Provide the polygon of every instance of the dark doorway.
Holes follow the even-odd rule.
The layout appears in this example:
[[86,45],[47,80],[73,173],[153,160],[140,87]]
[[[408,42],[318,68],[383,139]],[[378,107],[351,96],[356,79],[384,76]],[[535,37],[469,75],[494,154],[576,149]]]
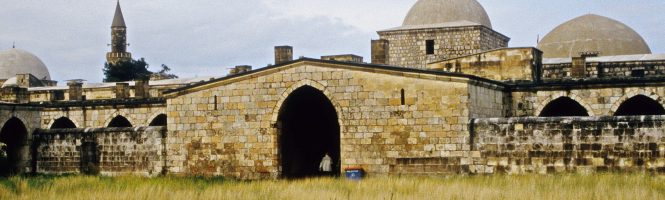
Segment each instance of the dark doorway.
[[124,117],[119,115],[112,119],[113,120],[109,123],[108,127],[132,127],[132,124]]
[[621,104],[621,105],[615,113],[615,116],[631,116],[652,115],[665,115],[665,110],[662,105],[658,102],[646,96],[642,95],[638,95],[627,100]]
[[588,111],[584,107],[574,100],[568,97],[562,97],[550,102],[541,112],[539,117],[564,117],[585,116],[589,116]]
[[150,122],[149,126],[166,126],[167,124],[167,116],[165,114],[161,114],[156,117]]
[[28,133],[26,128],[23,122],[16,118],[12,118],[6,122],[0,132],[0,141],[6,145],[3,150],[7,154],[5,159],[0,158],[0,175],[5,176],[16,174],[22,172],[21,168],[27,165],[27,156],[29,148],[27,144],[27,137]]
[[65,117],[62,117],[56,120],[55,121],[50,128],[53,129],[61,129],[76,128],[76,125],[69,119]]
[[[291,93],[282,106],[278,116],[280,159],[282,170],[282,176],[285,178],[299,178],[323,176],[338,176],[340,172],[340,127],[337,114],[333,105],[330,101],[321,91],[309,86],[304,86]],[[319,165],[322,159],[327,152],[332,159],[332,173],[320,172]]]

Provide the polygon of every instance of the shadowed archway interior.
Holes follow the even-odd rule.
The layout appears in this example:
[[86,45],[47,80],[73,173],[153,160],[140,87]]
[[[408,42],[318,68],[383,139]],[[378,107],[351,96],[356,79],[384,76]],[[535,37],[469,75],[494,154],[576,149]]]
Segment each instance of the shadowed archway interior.
[[150,122],[149,126],[166,126],[167,124],[167,115],[165,114],[161,114],[156,117]]
[[61,129],[76,128],[76,125],[69,119],[65,117],[62,117],[58,119],[51,125],[50,129]]
[[27,143],[27,137],[28,133],[27,129],[22,121],[16,118],[12,118],[6,122],[0,132],[0,142],[4,143],[6,146],[4,150],[6,153],[6,158],[0,161],[0,175],[6,176],[9,175],[16,174],[21,172],[21,167],[27,163],[27,154],[29,150]]
[[[318,89],[308,86],[303,86],[290,94],[285,101],[280,110],[278,119],[280,159],[282,173],[282,177],[287,178],[298,178],[322,176],[335,176],[340,174],[340,127],[336,111],[330,100]],[[319,165],[326,152],[332,159],[332,172],[327,173],[319,171]]]
[[622,103],[615,113],[615,116],[631,116],[652,115],[665,115],[665,108],[658,102],[646,96],[642,95],[638,95],[631,98]]
[[112,119],[113,120],[109,123],[108,127],[114,128],[127,127],[132,127],[132,126],[131,122],[124,117],[120,115]]
[[574,100],[568,97],[561,97],[555,100],[554,100],[549,103],[545,107],[541,112],[539,116],[542,117],[573,117],[578,116],[580,117],[585,116],[589,116],[588,111],[584,107]]

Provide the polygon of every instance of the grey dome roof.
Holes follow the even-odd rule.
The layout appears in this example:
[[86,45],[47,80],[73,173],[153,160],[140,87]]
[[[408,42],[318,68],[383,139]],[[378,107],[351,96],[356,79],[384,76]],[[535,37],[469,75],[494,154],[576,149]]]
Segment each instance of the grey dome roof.
[[13,48],[8,50],[0,52],[0,79],[9,79],[16,76],[18,74],[31,74],[36,77],[43,80],[50,80],[50,74],[47,68],[43,62],[37,57],[31,53],[20,49]]
[[599,52],[601,56],[627,55],[640,54],[651,54],[651,50],[642,37],[634,30],[621,22],[605,17],[597,15],[589,14],[571,20],[557,27],[549,33],[539,42],[538,46],[544,53],[543,57],[548,58],[564,58],[577,56],[583,52]]
[[403,26],[411,26],[435,24],[441,24],[453,22],[466,21],[476,23],[487,27],[492,28],[490,20],[485,10],[480,3],[475,0],[419,0],[411,9],[403,22]]

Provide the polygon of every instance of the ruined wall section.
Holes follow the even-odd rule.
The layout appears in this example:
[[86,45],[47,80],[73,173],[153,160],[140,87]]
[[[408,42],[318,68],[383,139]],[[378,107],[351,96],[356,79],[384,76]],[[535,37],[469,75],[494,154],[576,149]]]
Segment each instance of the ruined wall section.
[[33,144],[36,152],[36,173],[53,174],[81,173],[109,175],[111,176],[126,175],[156,176],[163,173],[165,164],[164,139],[166,132],[165,127],[140,127],[138,128],[110,128],[88,129],[54,129],[48,130],[40,129],[35,132],[35,139]]
[[[305,63],[273,69],[233,79],[224,80],[168,99],[169,133],[167,145],[169,171],[176,174],[203,175],[218,175],[246,179],[275,178],[279,176],[278,134],[275,125],[281,105],[291,92],[302,86],[309,85],[322,91],[332,102],[340,119],[342,167],[360,166],[372,174],[406,173],[413,169],[402,166],[410,160],[426,160],[430,158],[447,158],[458,161],[468,155],[468,115],[469,87],[466,79],[431,75],[363,68],[355,68],[344,65]],[[441,172],[456,172],[458,169],[448,169],[442,163]],[[401,89],[405,90],[404,105],[401,104]]]
[[654,172],[661,173],[665,172],[665,141],[665,116],[639,116],[637,117],[595,117],[573,118],[532,118],[478,119],[474,125],[474,149],[472,154],[476,155],[467,163],[473,163],[469,167],[471,173],[488,174],[511,174],[534,173],[577,172],[582,173],[615,171],[616,172]]

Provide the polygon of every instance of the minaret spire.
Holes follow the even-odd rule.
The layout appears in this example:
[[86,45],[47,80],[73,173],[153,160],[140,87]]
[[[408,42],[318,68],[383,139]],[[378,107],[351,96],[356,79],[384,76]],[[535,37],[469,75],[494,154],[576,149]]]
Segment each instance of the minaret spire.
[[113,21],[112,23],[112,27],[126,27],[125,20],[124,22],[124,17],[122,13],[121,7],[118,0]]

